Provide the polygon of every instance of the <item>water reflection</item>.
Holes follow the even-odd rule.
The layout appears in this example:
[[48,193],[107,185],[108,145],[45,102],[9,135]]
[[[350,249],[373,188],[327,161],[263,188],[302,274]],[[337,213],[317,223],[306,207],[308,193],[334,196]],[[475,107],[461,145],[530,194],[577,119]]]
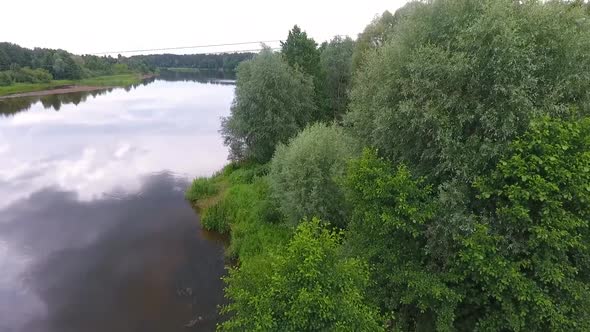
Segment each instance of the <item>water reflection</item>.
[[227,115],[233,96],[233,86],[190,82],[177,82],[157,80],[147,85],[139,86],[128,92],[122,89],[101,92],[93,91],[95,98],[73,98],[70,94],[50,96],[59,102],[59,112],[48,112],[46,106],[51,104],[38,102],[29,107],[28,111],[16,113],[6,117],[0,117],[0,161],[0,207],[48,185],[55,185],[78,192],[82,199],[91,199],[111,190],[118,185],[137,189],[139,185],[136,175],[168,169],[192,176],[211,174],[226,162],[227,151],[218,132],[220,128],[220,116]]
[[[224,273],[222,243],[213,244],[202,237],[193,211],[183,200],[183,191],[187,184],[186,180],[164,173],[143,177],[140,194],[119,194],[87,202],[78,199],[76,193],[53,188],[43,189],[3,210],[0,220],[0,238],[9,252],[21,258],[10,264],[6,263],[2,267],[3,274],[20,276],[18,283],[0,283],[0,331],[122,331],[187,331],[185,324],[196,318],[195,329],[213,330],[217,319],[215,307],[223,301],[220,276]],[[188,262],[199,262],[195,266]]]
[[22,111],[27,111],[35,104],[40,102],[45,109],[59,111],[63,105],[71,104],[76,105],[87,101],[89,97],[95,98],[109,93],[116,89],[121,89],[127,92],[134,90],[139,87],[147,85],[157,80],[172,82],[193,82],[223,85],[235,85],[235,73],[219,71],[181,72],[166,70],[162,70],[158,77],[154,77],[146,79],[141,82],[123,87],[113,88],[112,87],[91,91],[72,92],[68,93],[51,95],[26,97],[10,98],[0,98],[0,116],[9,116]]
[[222,286],[219,278],[223,271],[222,245],[201,232],[195,214],[182,197],[189,178],[213,173],[226,162],[227,152],[219,135],[220,117],[228,114],[234,90],[232,85],[161,78],[128,88],[32,98],[5,99],[13,108],[5,108],[0,119],[0,276],[0,331],[187,331],[185,325],[192,320],[195,330],[213,330],[216,306],[222,301]]
[[188,81],[213,84],[230,85],[235,85],[236,74],[234,72],[230,72],[215,70],[210,71],[206,70],[196,71],[192,72],[173,71],[164,69],[159,73],[158,79],[169,81]]

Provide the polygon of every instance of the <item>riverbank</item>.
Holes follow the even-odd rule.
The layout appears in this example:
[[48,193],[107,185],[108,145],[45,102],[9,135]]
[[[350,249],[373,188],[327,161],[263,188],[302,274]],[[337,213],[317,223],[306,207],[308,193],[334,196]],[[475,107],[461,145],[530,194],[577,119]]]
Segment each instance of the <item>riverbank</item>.
[[0,86],[0,99],[35,96],[40,96],[63,93],[100,90],[107,88],[130,85],[138,83],[143,80],[156,76],[153,74],[144,75],[133,73],[135,74],[125,74],[94,77],[80,80],[56,80],[46,83],[15,83],[9,86]]
[[230,236],[230,242],[225,254],[230,258],[242,261],[253,258],[266,252],[273,247],[281,246],[287,243],[293,230],[282,222],[275,205],[270,198],[267,178],[268,166],[250,163],[231,163],[211,177],[195,179],[187,191],[185,197],[196,207],[201,219],[202,228]]

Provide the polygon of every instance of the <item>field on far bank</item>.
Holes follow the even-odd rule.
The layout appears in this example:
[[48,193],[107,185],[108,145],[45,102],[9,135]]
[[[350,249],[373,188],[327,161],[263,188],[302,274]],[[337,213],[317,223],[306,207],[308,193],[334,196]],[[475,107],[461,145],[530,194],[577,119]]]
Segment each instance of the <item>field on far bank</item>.
[[47,83],[15,83],[9,86],[0,86],[0,96],[5,96],[14,94],[31,92],[42,91],[53,89],[60,87],[83,86],[101,87],[122,86],[138,83],[143,79],[148,77],[135,73],[131,74],[126,74],[103,76],[95,77],[79,80],[53,80]]

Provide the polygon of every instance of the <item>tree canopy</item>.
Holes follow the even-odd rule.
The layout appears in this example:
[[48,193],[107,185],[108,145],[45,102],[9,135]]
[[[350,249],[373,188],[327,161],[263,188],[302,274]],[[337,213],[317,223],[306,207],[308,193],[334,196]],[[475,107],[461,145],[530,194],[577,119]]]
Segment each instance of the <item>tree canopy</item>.
[[365,304],[363,290],[368,284],[367,268],[361,261],[351,258],[343,258],[341,251],[342,234],[329,231],[322,227],[319,218],[301,223],[284,250],[269,253],[243,263],[239,269],[232,270],[226,280],[229,286],[226,291],[233,301],[222,310],[232,316],[219,327],[224,331],[380,331],[379,316],[373,308]]
[[231,157],[237,160],[246,158],[261,162],[265,162],[270,160],[278,143],[285,143],[294,136],[312,120],[315,110],[313,83],[310,78],[287,64],[279,54],[275,54],[266,48],[251,60],[243,62],[238,66],[235,97],[231,110],[231,115],[223,120],[222,131],[226,145],[230,147]]
[[328,95],[328,106],[334,120],[340,120],[346,111],[349,102],[348,93],[352,79],[352,59],[355,42],[349,37],[344,38],[337,36],[323,47],[320,58],[320,62],[325,79],[326,91]]
[[[358,38],[352,51],[352,41],[336,38],[319,46],[297,27],[292,30],[280,56],[267,52],[240,66],[234,110],[224,126],[227,141],[237,159],[254,159],[263,164],[252,184],[232,185],[232,178],[217,180],[232,187],[226,196],[243,204],[217,204],[210,215],[221,216],[231,207],[231,219],[213,218],[234,238],[257,250],[248,250],[227,280],[230,320],[221,327],[233,330],[359,330],[364,327],[400,331],[590,331],[590,50],[590,16],[588,4],[582,1],[436,0],[409,3],[394,14],[386,13],[372,22]],[[325,114],[315,111],[328,104],[332,117],[345,111],[344,120],[327,127]],[[343,229],[344,236],[327,231],[316,217]],[[325,105],[317,101],[317,81],[327,90]],[[339,303],[342,292],[353,294],[353,302]],[[230,194],[242,185],[256,194]],[[313,75],[318,52],[322,80]],[[341,272],[340,264],[355,264],[354,271]],[[361,156],[354,157],[357,145],[365,148]],[[341,317],[356,317],[361,326]],[[371,308],[378,308],[381,317],[376,318]],[[303,216],[314,220],[299,223]]]
[[365,143],[376,147],[391,160],[405,162],[414,172],[440,182],[450,178],[470,181],[495,165],[510,141],[525,132],[531,119],[544,114],[566,118],[574,107],[584,114],[589,112],[590,58],[586,56],[590,45],[590,30],[588,24],[580,24],[589,17],[581,7],[557,2],[532,2],[461,0],[440,0],[427,5],[416,6],[405,19],[399,22],[384,46],[368,54],[365,64],[358,73],[351,94],[351,112],[348,117],[349,123],[357,134]]
[[269,178],[273,195],[277,198],[279,209],[291,224],[295,224],[305,217],[316,216],[336,226],[344,227],[346,223],[347,211],[344,194],[339,182],[343,179],[348,162],[355,154],[354,142],[338,126],[328,126],[324,124],[315,124],[300,132],[299,135],[289,141],[288,145],[279,144],[270,165],[270,171]]

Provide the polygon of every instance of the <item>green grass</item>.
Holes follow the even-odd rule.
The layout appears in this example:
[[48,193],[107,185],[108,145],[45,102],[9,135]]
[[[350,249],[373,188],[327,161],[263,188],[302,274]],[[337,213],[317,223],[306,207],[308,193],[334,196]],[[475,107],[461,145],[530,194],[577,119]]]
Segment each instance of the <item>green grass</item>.
[[211,178],[197,178],[186,194],[187,199],[197,206],[201,217],[202,226],[208,230],[212,230],[222,233],[229,233],[231,241],[227,251],[228,256],[242,260],[261,254],[271,247],[286,244],[292,232],[292,227],[288,226],[283,222],[269,193],[266,175],[267,167],[254,164],[248,164],[242,165],[230,164]]
[[64,86],[70,86],[74,85],[81,86],[125,86],[141,82],[141,75],[133,73],[135,74],[126,74],[103,76],[95,77],[79,80],[53,80],[47,83],[15,83],[9,86],[0,86],[0,96],[18,93],[32,92],[52,89]]
[[192,202],[197,202],[205,199],[215,195],[220,191],[220,187],[216,180],[219,178],[215,177],[209,178],[202,177],[194,179],[191,185],[185,194],[186,199]]

